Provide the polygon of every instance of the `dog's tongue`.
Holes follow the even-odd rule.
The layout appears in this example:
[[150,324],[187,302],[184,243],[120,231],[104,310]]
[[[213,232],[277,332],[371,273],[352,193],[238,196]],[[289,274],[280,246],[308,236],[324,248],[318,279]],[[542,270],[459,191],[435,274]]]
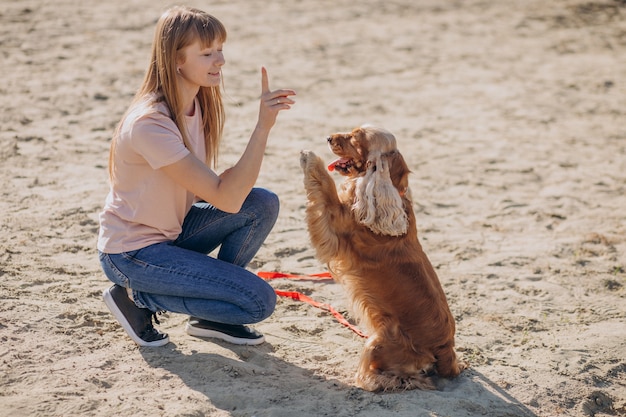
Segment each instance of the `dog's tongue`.
[[328,168],[329,171],[334,171],[337,165],[345,165],[350,160],[347,158],[340,158],[330,163],[327,168]]

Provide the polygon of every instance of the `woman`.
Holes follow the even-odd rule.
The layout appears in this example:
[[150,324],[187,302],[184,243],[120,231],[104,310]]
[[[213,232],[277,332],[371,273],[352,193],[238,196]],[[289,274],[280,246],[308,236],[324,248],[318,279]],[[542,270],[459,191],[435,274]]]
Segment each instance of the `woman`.
[[[257,124],[239,161],[231,168],[218,175],[209,166],[215,167],[224,121],[224,111],[220,93],[221,69],[225,62],[222,49],[227,36],[225,28],[216,18],[200,10],[184,7],[174,7],[163,14],[157,24],[152,50],[152,57],[142,85],[117,128],[112,141],[109,160],[110,190],[100,218],[98,245],[99,258],[105,274],[115,284],[103,292],[105,303],[132,339],[141,346],[160,346],[169,342],[168,336],[153,327],[152,320],[160,310],[188,314],[187,332],[195,336],[219,338],[237,344],[258,344],[264,342],[264,336],[245,325],[266,319],[274,310],[276,297],[272,287],[244,268],[256,253],[274,225],[279,209],[278,196],[267,190],[253,187],[257,179],[269,134],[279,111],[289,109],[293,103],[294,90],[269,90],[266,68],[261,69],[262,92]],[[206,255],[220,246],[216,259]]]

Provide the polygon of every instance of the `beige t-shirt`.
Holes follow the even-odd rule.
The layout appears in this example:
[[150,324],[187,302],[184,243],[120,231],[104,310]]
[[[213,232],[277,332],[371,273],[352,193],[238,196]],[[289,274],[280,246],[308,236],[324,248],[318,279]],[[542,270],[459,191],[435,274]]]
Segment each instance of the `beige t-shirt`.
[[139,249],[155,243],[175,240],[181,232],[184,219],[194,201],[194,195],[177,184],[159,169],[180,160],[191,152],[202,161],[206,160],[204,136],[201,111],[196,99],[194,116],[185,116],[189,134],[190,150],[185,147],[180,131],[170,117],[167,107],[163,102],[153,104],[151,108],[139,108],[130,113],[124,121],[116,142],[115,163],[115,180],[111,185],[103,211],[99,214],[100,228],[97,247],[100,251],[106,253],[120,253]]

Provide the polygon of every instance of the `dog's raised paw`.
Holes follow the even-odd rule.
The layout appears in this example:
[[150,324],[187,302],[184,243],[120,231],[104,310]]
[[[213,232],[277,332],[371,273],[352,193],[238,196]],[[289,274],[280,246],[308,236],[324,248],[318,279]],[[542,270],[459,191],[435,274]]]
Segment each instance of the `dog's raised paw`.
[[302,169],[305,169],[309,161],[310,161],[314,160],[316,156],[314,152],[309,150],[302,150],[300,153],[300,165]]

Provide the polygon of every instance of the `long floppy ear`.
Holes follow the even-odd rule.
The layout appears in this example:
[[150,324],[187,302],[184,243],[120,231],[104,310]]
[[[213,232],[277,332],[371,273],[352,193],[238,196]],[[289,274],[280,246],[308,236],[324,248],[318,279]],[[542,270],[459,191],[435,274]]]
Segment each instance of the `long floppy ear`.
[[397,190],[393,185],[390,175],[390,156],[395,150],[388,154],[370,153],[366,172],[364,176],[357,179],[355,194],[355,200],[352,208],[358,223],[367,226],[373,233],[392,236],[398,236],[407,233],[408,225],[408,217],[404,209],[402,198]]

